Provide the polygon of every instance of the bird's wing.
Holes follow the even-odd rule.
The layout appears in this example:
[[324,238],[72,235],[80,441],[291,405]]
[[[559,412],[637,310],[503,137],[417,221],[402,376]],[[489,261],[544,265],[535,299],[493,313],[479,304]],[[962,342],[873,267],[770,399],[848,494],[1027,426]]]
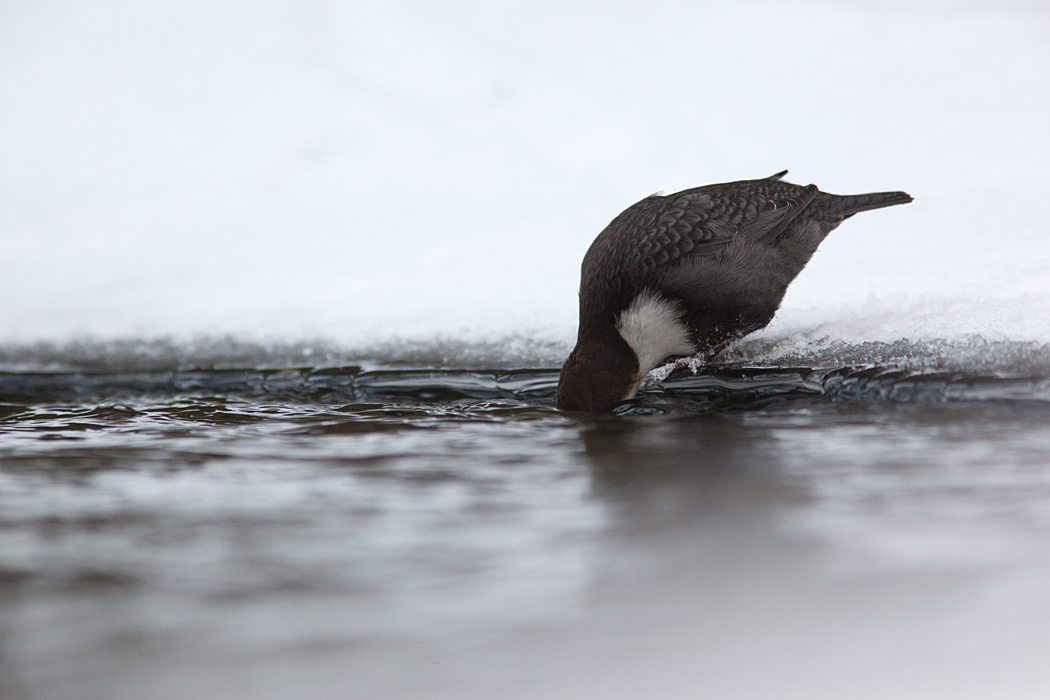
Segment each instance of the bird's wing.
[[768,180],[743,183],[738,187],[708,187],[689,190],[662,198],[659,207],[651,206],[647,216],[635,221],[635,244],[631,246],[625,262],[626,272],[640,284],[661,270],[690,258],[716,255],[733,241],[744,239],[768,244],[774,242],[816,196],[818,189],[814,184],[804,187]]

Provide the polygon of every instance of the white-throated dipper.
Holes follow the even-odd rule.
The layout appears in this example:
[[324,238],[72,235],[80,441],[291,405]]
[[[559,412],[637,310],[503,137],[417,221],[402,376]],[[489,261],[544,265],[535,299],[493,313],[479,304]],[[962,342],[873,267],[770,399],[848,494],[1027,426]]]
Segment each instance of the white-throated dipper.
[[861,211],[911,202],[913,198],[902,191],[843,196],[820,192],[815,185],[801,186],[781,181],[787,170],[767,178],[709,185],[665,196],[653,195],[627,208],[600,233],[586,253],[581,267],[580,318],[577,343],[561,370],[556,401],[560,409],[606,413],[633,396],[646,374],[672,356],[715,355],[733,341],[767,325],[774,316],[791,281],[800,273],[825,237],[845,219]]

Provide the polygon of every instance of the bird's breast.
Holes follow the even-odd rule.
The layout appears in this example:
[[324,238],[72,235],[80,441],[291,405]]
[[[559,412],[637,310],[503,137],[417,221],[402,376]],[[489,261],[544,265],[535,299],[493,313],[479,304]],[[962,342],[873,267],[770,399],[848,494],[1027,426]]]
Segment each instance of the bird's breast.
[[698,351],[691,341],[688,325],[682,320],[684,311],[679,302],[667,298],[647,288],[634,297],[627,308],[619,316],[616,328],[621,336],[633,350],[638,359],[641,377],[662,363],[666,358],[677,355],[693,355]]

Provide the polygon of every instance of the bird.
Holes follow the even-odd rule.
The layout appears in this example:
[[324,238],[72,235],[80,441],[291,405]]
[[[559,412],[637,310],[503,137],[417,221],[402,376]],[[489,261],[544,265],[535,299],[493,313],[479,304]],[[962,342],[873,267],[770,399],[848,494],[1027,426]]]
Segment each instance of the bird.
[[577,342],[560,371],[556,401],[558,409],[604,414],[633,397],[646,374],[673,357],[713,358],[734,341],[767,325],[772,320],[789,286],[806,265],[826,236],[846,219],[859,212],[911,202],[913,197],[902,191],[842,196],[822,192],[813,184],[802,186],[783,181],[786,170],[765,178],[707,185],[667,195],[654,194],[625,209],[596,237],[582,261]]

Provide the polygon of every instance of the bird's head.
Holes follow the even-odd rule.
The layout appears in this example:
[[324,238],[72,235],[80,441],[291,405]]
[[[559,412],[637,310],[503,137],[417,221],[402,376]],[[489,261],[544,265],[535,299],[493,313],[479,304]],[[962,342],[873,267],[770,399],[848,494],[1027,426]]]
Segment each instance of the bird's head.
[[610,412],[619,404],[633,396],[641,380],[638,358],[629,345],[617,337],[612,342],[600,343],[579,343],[574,349],[561,370],[557,392],[557,405],[558,409],[600,413]]

